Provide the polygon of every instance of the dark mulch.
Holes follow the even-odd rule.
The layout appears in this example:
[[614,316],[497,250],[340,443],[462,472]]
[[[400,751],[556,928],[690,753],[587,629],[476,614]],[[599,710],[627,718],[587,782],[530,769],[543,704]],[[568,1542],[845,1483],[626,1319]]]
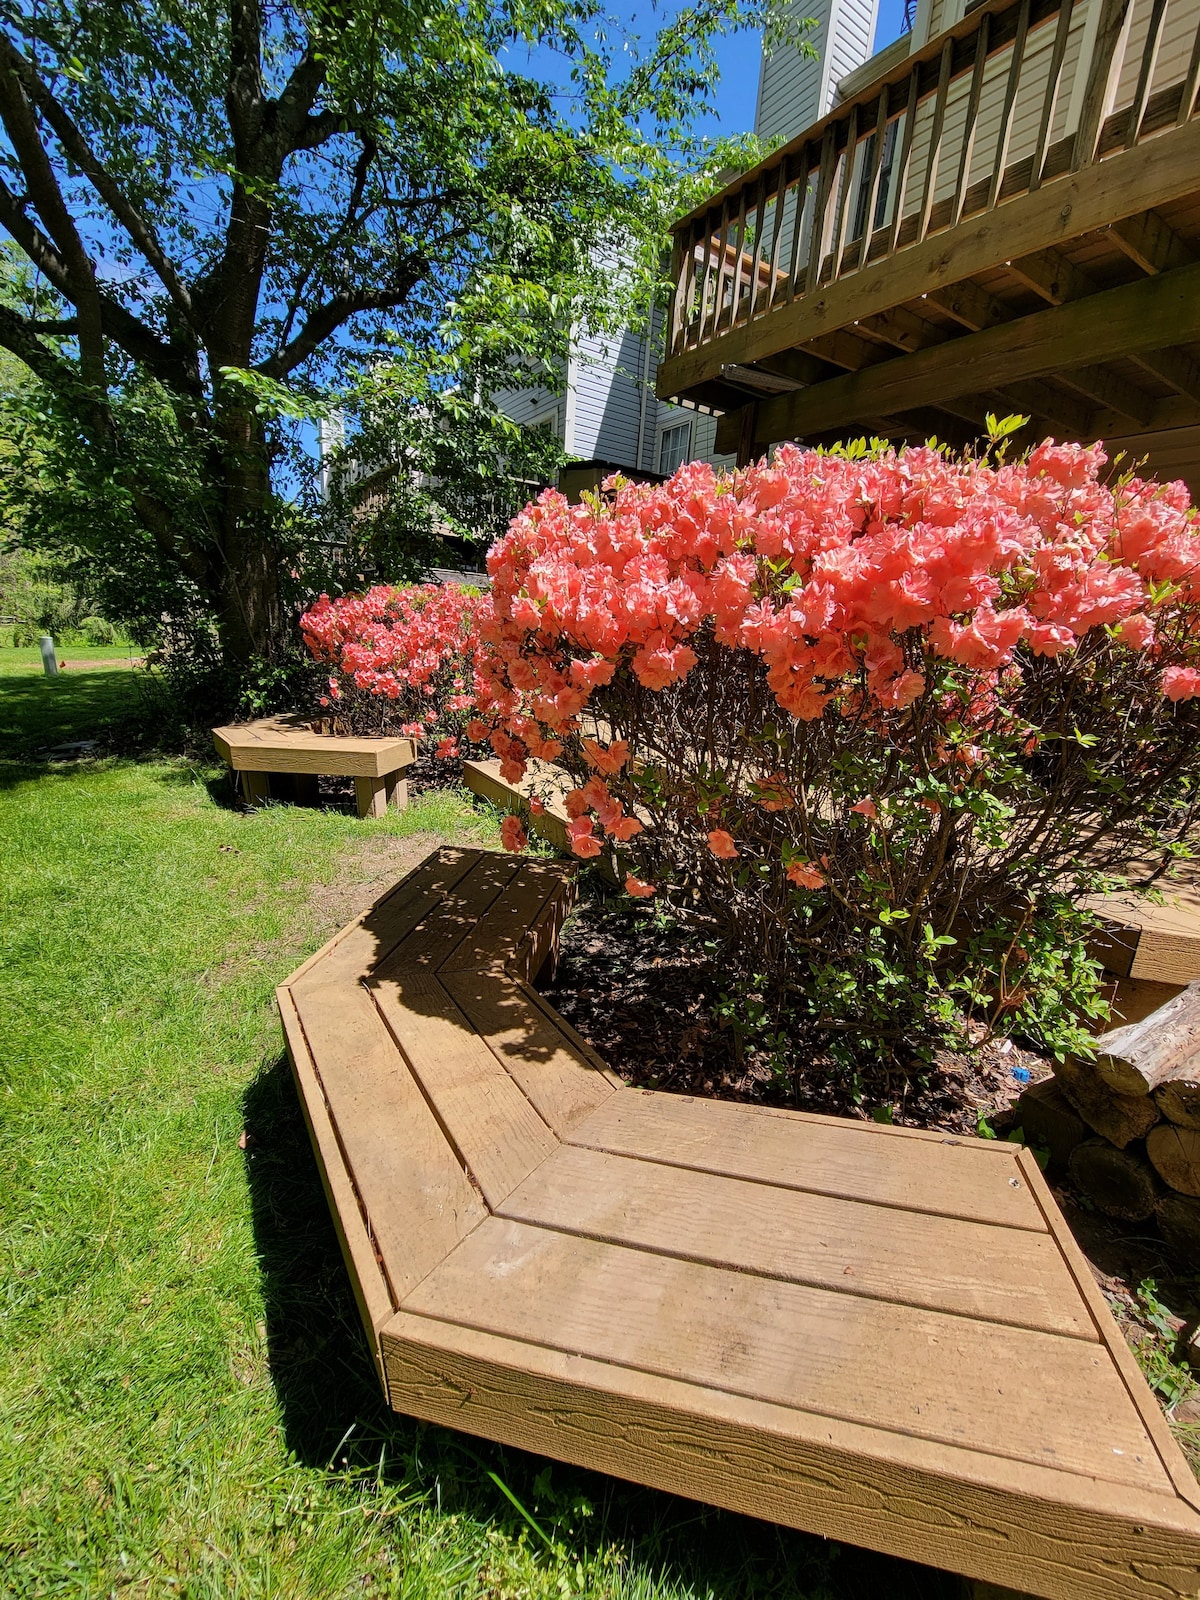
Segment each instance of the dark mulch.
[[914,1127],[977,1133],[981,1120],[1000,1123],[1025,1084],[1049,1074],[1045,1058],[1008,1040],[989,1042],[968,1056],[940,1049],[929,1068],[914,1073],[867,1064],[851,1071],[827,1056],[814,1055],[791,1063],[786,1077],[773,1070],[767,1052],[739,1043],[732,1029],[719,1023],[712,1010],[728,986],[699,941],[649,908],[606,894],[597,879],[590,879],[579,909],[563,930],[557,968],[545,991],[557,1009],[602,1052],[608,1063],[634,1086],[883,1121]]

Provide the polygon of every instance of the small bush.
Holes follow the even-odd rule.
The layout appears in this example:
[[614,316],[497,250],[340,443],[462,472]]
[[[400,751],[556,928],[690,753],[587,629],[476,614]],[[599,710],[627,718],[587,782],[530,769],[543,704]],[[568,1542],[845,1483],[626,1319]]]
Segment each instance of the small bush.
[[[488,559],[494,584],[476,664],[477,724],[515,779],[533,756],[561,763],[577,783],[567,798],[573,850],[585,859],[618,846],[631,895],[659,898],[709,932],[736,996],[750,996],[762,1035],[854,1054],[924,1052],[934,1036],[967,1020],[1069,1046],[1097,991],[1079,898],[1148,853],[1171,851],[1192,818],[1200,761],[1200,532],[1183,485],[1101,480],[1102,450],[1046,444],[1026,459],[952,457],[929,448],[818,453],[785,446],[773,462],[727,476],[696,462],[658,488],[613,482],[609,498],[574,506],[550,491],[518,517]],[[510,824],[505,842],[519,848],[523,829]]]
[[301,617],[301,633],[314,659],[330,668],[315,708],[328,719],[332,731],[359,734],[442,734],[443,745],[452,745],[464,712],[471,707],[472,666],[478,617],[484,602],[477,592],[461,586],[430,584],[404,587],[376,586],[364,595],[348,595],[333,601],[325,594]]

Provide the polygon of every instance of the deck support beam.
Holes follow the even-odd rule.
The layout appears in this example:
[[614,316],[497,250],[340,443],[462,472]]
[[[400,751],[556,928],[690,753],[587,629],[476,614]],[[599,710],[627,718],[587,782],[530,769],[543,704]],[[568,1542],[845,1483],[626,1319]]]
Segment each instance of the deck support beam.
[[854,373],[759,405],[754,438],[756,447],[850,424],[866,410],[887,414],[1026,379],[1042,377],[1141,351],[1153,351],[1200,337],[1200,265],[1193,265],[1051,308]]

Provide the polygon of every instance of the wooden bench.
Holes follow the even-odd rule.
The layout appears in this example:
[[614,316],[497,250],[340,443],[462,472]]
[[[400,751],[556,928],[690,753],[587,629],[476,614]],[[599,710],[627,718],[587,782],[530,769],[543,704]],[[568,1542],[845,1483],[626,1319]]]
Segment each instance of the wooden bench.
[[416,743],[412,738],[332,735],[314,732],[309,722],[298,716],[277,716],[212,729],[216,751],[233,770],[248,804],[259,804],[271,797],[291,799],[301,803],[316,803],[318,776],[353,777],[358,816],[383,816],[388,806],[404,810],[408,804],[407,781],[400,775],[416,760]]
[[1056,1600],[1156,1600],[1200,1594],[1200,1492],[1030,1154],[1013,1145],[627,1089],[530,985],[551,952],[571,898],[570,869],[559,863],[443,848],[297,970],[277,992],[294,1071],[383,1388],[395,1410],[660,1488]]

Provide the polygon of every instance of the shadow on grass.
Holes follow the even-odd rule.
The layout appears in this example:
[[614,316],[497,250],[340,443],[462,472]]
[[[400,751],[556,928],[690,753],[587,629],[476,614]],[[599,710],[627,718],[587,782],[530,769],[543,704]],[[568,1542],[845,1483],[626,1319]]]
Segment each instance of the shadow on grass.
[[35,673],[0,676],[0,758],[25,761],[44,748],[70,741],[96,739],[105,752],[132,753],[154,735],[154,706],[141,674],[127,670],[102,669],[93,671],[71,671],[51,680]]
[[252,1140],[246,1158],[255,1242],[262,1275],[269,1361],[289,1448],[309,1466],[373,1468],[382,1460],[386,1474],[435,1498],[439,1508],[517,1532],[517,1516],[488,1474],[493,1472],[575,1556],[617,1544],[650,1581],[648,1592],[687,1588],[726,1600],[754,1600],[768,1596],[803,1600],[958,1600],[960,1581],[926,1568],[839,1545],[398,1416],[386,1404],[380,1391],[286,1057],[281,1055],[258,1075],[244,1094],[245,1127]]

